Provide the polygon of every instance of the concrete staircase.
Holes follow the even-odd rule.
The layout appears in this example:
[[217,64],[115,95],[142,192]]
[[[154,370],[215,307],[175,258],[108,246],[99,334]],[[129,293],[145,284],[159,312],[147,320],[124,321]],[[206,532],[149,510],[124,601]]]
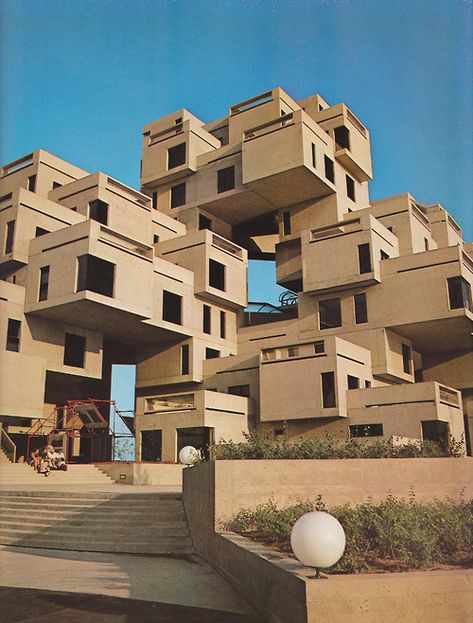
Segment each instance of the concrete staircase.
[[100,492],[19,491],[0,490],[0,544],[8,545],[66,550],[171,555],[189,555],[194,553],[180,494],[176,493],[140,493],[122,494]]
[[0,448],[0,463],[11,463],[10,460],[5,452]]
[[93,485],[110,484],[115,481],[93,465],[68,465],[67,472],[52,470],[46,478],[43,474],[37,473],[33,468],[23,463],[11,463],[7,458],[6,462],[0,462],[0,487],[11,485],[47,485],[53,487],[56,485]]

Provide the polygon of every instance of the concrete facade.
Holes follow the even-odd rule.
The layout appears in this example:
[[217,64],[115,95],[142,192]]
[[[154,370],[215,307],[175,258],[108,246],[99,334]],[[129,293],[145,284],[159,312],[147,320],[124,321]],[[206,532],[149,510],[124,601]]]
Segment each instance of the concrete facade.
[[[297,101],[278,88],[231,106],[226,116],[206,124],[184,108],[144,126],[140,192],[100,172],[91,174],[41,150],[2,167],[0,182],[0,338],[7,347],[0,349],[0,416],[4,430],[20,447],[30,425],[70,399],[110,398],[111,365],[118,363],[136,364],[136,414],[137,460],[176,461],[179,448],[189,444],[201,447],[225,439],[240,441],[248,430],[263,430],[291,439],[328,432],[336,435],[404,440],[470,440],[473,429],[473,245],[463,241],[460,228],[441,205],[423,205],[408,193],[370,202],[368,185],[372,175],[369,129],[342,103],[331,107],[319,94]],[[278,283],[289,290],[280,307],[247,309],[247,258],[275,261]]]

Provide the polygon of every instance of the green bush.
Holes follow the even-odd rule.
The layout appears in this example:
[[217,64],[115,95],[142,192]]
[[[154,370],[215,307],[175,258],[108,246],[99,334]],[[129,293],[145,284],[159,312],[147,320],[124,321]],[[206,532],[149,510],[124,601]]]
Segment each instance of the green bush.
[[271,459],[335,459],[358,458],[405,458],[428,457],[454,457],[463,456],[464,452],[463,441],[457,442],[452,438],[447,446],[429,441],[414,443],[409,443],[399,446],[395,445],[391,439],[379,439],[371,442],[350,437],[343,439],[328,435],[301,439],[290,443],[286,440],[277,440],[269,433],[250,433],[245,435],[245,441],[238,443],[231,441],[224,441],[210,447],[210,457],[214,460]]
[[[369,501],[355,506],[344,505],[333,508],[328,511],[339,520],[346,532],[346,548],[343,557],[331,571],[352,573],[374,569],[404,570],[442,564],[473,566],[473,503],[446,501],[436,501],[430,504],[419,504],[412,495],[408,501],[390,496],[384,501],[376,505]],[[264,542],[284,551],[290,551],[290,535],[292,527],[300,516],[314,510],[328,510],[319,495],[315,501],[301,502],[280,510],[272,499],[253,510],[242,509],[228,527],[242,534]]]

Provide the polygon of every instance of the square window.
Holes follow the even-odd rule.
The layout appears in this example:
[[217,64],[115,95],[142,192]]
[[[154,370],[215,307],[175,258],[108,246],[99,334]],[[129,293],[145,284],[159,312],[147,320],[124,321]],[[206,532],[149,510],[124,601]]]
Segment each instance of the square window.
[[202,214],[199,214],[199,230],[203,230],[207,229],[208,230],[212,230],[212,222],[209,218]]
[[222,264],[210,258],[209,263],[209,285],[212,287],[225,292],[226,283],[225,282],[225,265]]
[[321,301],[319,301],[319,322],[321,330],[339,327],[342,325],[341,312],[341,304],[339,298],[335,298]]
[[186,158],[186,143],[182,143],[168,149],[168,169],[172,169],[185,164]]
[[64,365],[65,365],[81,368],[85,367],[84,366],[86,339],[84,336],[77,335],[75,334],[65,333],[64,360],[63,361]]
[[164,290],[163,293],[163,305],[162,312],[163,320],[169,322],[179,325],[182,325],[182,297],[174,293]]
[[340,126],[334,129],[334,137],[337,149],[350,149],[350,131],[344,126]]
[[93,201],[89,202],[89,218],[98,222],[102,224],[107,225],[108,219],[108,204],[98,199]]
[[329,157],[325,155],[324,157],[325,175],[326,179],[333,183],[334,183],[335,178],[334,173],[334,163]]
[[360,382],[358,378],[351,375],[347,375],[347,386],[349,390],[355,389],[359,389]]
[[449,300],[450,310],[464,308],[472,312],[473,310],[471,291],[471,287],[468,281],[466,281],[463,277],[458,276],[447,279]]
[[206,348],[205,351],[205,359],[209,359],[218,358],[220,357],[220,351],[210,348]]
[[314,343],[314,352],[315,354],[319,354],[324,353],[324,342],[323,340],[319,340]]
[[78,269],[77,292],[87,290],[110,297],[114,297],[114,284],[115,266],[113,263],[91,255],[78,256]]
[[235,188],[235,170],[234,166],[232,166],[227,168],[219,170],[218,173],[218,193],[225,192]]
[[185,182],[172,187],[171,186],[170,197],[170,208],[176,208],[185,204],[186,202],[186,184]]
[[355,201],[355,183],[353,179],[350,176],[346,175],[346,187],[347,195],[351,200]]
[[21,325],[21,321],[14,319],[8,319],[7,334],[6,346],[6,350],[14,352],[19,352],[20,342]]

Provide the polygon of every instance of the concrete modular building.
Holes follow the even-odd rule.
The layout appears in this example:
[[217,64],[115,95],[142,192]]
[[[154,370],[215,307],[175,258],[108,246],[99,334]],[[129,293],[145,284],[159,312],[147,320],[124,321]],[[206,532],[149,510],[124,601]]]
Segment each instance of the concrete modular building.
[[[1,350],[2,378],[0,413],[3,428],[21,445],[21,434],[32,422],[68,399],[109,398],[111,367],[115,362],[136,364],[136,415],[137,460],[175,461],[182,445],[204,446],[221,439],[241,440],[247,430],[268,430],[291,439],[325,432],[360,437],[445,440],[448,435],[469,441],[473,432],[473,309],[470,290],[473,280],[473,245],[462,241],[461,229],[440,205],[424,206],[407,193],[370,203],[368,185],[372,172],[369,131],[343,103],[332,107],[318,94],[297,102],[279,87],[231,107],[225,117],[206,124],[184,109],[144,126],[140,193],[101,173],[89,174],[41,150],[2,168],[0,207],[0,295],[6,350]],[[275,261],[277,282],[291,292],[280,307],[259,305],[247,308],[247,258]],[[16,383],[21,369],[27,369],[27,392]]]

